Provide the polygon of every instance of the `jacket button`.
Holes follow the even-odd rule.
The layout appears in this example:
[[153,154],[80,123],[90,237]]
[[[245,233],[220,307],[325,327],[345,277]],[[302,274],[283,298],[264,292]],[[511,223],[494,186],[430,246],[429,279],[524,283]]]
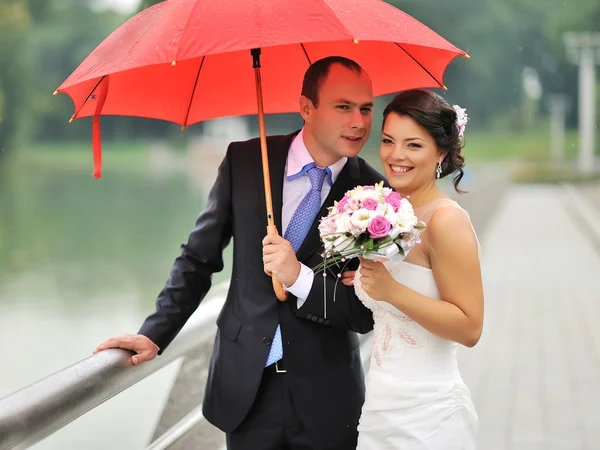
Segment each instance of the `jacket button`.
[[321,318],[319,318],[318,321],[319,324],[323,324],[325,319]]
[[326,319],[324,322],[325,325],[329,325],[330,324],[330,320]]
[[312,319],[313,315],[310,313],[306,315],[307,319]]
[[312,319],[310,319],[314,322],[315,322],[319,319],[318,318],[317,316],[312,316]]
[[272,340],[270,337],[263,337],[262,342],[263,340],[263,344],[267,346],[271,344]]

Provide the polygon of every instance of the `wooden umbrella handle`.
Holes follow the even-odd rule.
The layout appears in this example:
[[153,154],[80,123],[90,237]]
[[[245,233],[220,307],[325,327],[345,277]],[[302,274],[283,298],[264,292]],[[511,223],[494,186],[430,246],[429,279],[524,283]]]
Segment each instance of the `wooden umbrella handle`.
[[[252,49],[251,53],[253,57],[253,66],[255,73],[255,78],[257,98],[260,139],[264,186],[267,216],[267,234],[272,235],[277,235],[278,233],[274,220],[270,179],[267,144],[266,139],[266,128],[265,124],[260,67],[260,49]],[[280,281],[272,277],[273,288],[277,297],[281,302],[287,300],[287,292]]]
[[[287,300],[287,291],[284,287],[282,283],[276,278],[272,276],[272,282],[275,293],[277,297],[281,302]],[[276,225],[267,225],[267,233],[270,235],[278,235],[278,231]]]

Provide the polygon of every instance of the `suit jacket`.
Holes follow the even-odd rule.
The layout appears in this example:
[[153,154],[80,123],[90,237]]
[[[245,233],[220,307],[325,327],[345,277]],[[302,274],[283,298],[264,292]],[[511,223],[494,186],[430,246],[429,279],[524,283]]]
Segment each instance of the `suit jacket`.
[[[205,418],[224,431],[231,432],[243,421],[255,399],[276,327],[280,322],[289,386],[300,418],[317,448],[355,448],[359,415],[364,399],[364,381],[356,333],[367,333],[374,327],[371,312],[357,299],[353,288],[338,283],[335,302],[333,302],[334,277],[315,276],[311,293],[299,310],[295,297],[290,295],[286,302],[277,301],[270,278],[263,271],[262,240],[266,234],[267,224],[259,139],[230,144],[205,207],[173,267],[169,278],[156,303],[156,311],[147,318],[140,331],[164,350],[176,335],[207,293],[211,285],[211,275],[223,269],[222,253],[232,237],[234,242],[232,277],[226,301],[217,321],[218,328],[211,360],[203,407]],[[319,254],[322,249],[317,228],[320,217],[327,215],[327,207],[357,185],[374,184],[384,178],[361,158],[350,158],[339,175],[297,254],[298,260],[312,268],[321,261]],[[268,137],[269,159],[275,222],[281,234],[282,188],[287,155],[295,134]],[[324,288],[327,292],[327,315],[324,314]]]

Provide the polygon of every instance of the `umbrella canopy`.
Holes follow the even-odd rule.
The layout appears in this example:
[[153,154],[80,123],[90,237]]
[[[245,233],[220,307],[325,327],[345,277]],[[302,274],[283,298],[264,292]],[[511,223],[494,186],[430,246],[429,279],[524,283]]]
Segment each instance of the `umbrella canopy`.
[[[91,53],[55,93],[65,93],[73,100],[75,112],[71,120],[93,116],[94,177],[101,177],[100,115],[137,116],[175,122],[184,127],[207,119],[258,113],[268,229],[268,234],[276,234],[271,194],[264,113],[297,112],[303,76],[310,64],[326,56],[344,56],[358,62],[371,78],[375,96],[417,87],[443,87],[442,76],[447,66],[454,57],[467,55],[421,23],[403,12],[379,0],[168,0],[142,11],[117,29]],[[286,294],[281,283],[272,279],[278,299],[285,300]]]
[[[75,106],[74,120],[96,114],[135,116],[166,120],[185,126],[213,118],[257,113],[255,80],[250,49],[260,48],[265,113],[297,112],[303,74],[311,63],[326,56],[337,55],[348,57],[359,63],[371,77],[376,96],[416,87],[441,87],[444,70],[452,59],[465,53],[407,14],[379,0],[168,0],[142,11],[121,26],[96,48],[57,90],[70,96]],[[109,85],[104,104],[99,109],[98,101],[104,84]]]

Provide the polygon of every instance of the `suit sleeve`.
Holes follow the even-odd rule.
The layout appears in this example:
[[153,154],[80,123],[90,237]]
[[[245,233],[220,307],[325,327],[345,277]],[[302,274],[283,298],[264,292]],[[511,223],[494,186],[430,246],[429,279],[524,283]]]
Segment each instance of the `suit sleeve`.
[[319,274],[314,277],[313,285],[305,302],[295,312],[298,317],[328,326],[346,329],[362,334],[367,333],[373,329],[373,320],[371,311],[357,298],[353,286],[345,286],[340,280],[339,282],[329,273],[327,278]]
[[156,310],[145,320],[139,332],[152,340],[160,349],[160,354],[169,345],[209,291],[213,273],[223,270],[223,250],[229,244],[232,234],[232,219],[231,152],[233,144],[231,144],[219,168],[216,180],[209,194],[206,206],[196,220],[195,226],[186,243],[181,246],[181,254],[176,258],[167,281],[156,301]]

